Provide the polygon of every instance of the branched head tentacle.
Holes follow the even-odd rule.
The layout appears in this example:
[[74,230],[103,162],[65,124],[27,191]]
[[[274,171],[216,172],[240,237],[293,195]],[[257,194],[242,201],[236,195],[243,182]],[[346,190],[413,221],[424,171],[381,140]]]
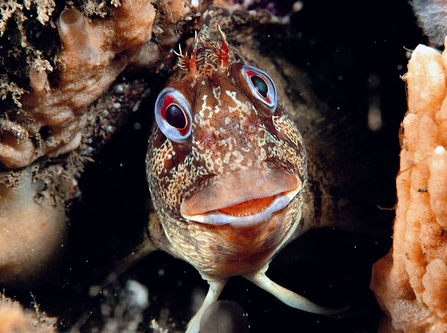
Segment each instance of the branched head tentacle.
[[198,43],[197,32],[195,32],[195,36],[193,49],[189,58],[186,52],[184,55],[182,52],[181,45],[179,45],[179,51],[178,53],[174,51],[174,52],[179,58],[178,66],[183,70],[187,70],[188,71],[190,75],[194,76],[197,72],[197,51]]
[[229,66],[229,60],[231,56],[230,49],[227,42],[225,33],[222,31],[220,26],[217,27],[221,36],[221,44],[215,41],[207,42],[204,37],[204,35],[207,36],[207,34],[200,34],[200,40],[203,46],[213,51],[205,56],[210,60],[209,61],[217,64],[217,69],[220,71],[225,71]]
[[214,50],[218,58],[218,65],[220,70],[225,70],[229,65],[229,49],[225,34],[223,32],[221,29],[220,25],[218,25],[218,29],[220,33],[222,38],[221,45],[220,49]]

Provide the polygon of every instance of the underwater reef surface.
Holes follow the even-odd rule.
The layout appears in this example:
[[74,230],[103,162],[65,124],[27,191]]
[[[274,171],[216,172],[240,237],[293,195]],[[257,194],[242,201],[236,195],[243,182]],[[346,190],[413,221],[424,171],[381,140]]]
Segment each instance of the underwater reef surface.
[[[446,330],[445,278],[446,274],[446,244],[445,239],[446,217],[447,161],[445,132],[446,118],[445,104],[446,58],[445,50],[441,53],[439,49],[420,44],[412,51],[407,73],[403,77],[407,85],[407,94],[408,110],[402,122],[399,135],[401,144],[400,167],[396,181],[398,201],[396,207],[396,216],[393,228],[393,245],[388,254],[373,266],[371,286],[381,307],[387,313],[380,325],[379,332],[442,332]],[[446,34],[445,27],[440,19],[445,16],[445,3],[441,1],[413,1],[412,4],[420,25],[432,45],[441,45]]]
[[[161,252],[152,254],[131,268],[96,297],[89,297],[89,287],[100,283],[142,240],[151,206],[145,175],[144,161],[155,99],[165,82],[175,58],[172,50],[192,36],[201,10],[188,8],[175,1],[169,11],[164,2],[135,1],[143,7],[126,8],[126,2],[74,1],[67,6],[63,1],[40,1],[20,3],[11,1],[1,5],[2,14],[0,58],[3,66],[0,73],[0,159],[2,163],[0,225],[4,231],[11,216],[18,221],[29,221],[31,216],[56,223],[40,235],[27,224],[21,229],[27,232],[12,243],[0,242],[0,281],[5,294],[31,309],[36,301],[39,311],[56,318],[57,330],[104,331],[161,331],[165,328],[172,332],[181,331],[194,311],[194,299],[202,299],[206,285],[194,268]],[[393,211],[380,209],[394,207],[399,148],[398,129],[406,109],[404,82],[400,78],[406,71],[406,51],[425,41],[408,3],[371,3],[319,1],[302,1],[302,10],[293,12],[293,1],[278,3],[275,12],[288,22],[249,31],[259,52],[268,59],[283,59],[282,66],[277,63],[278,73],[296,68],[305,73],[307,88],[318,100],[319,112],[331,120],[332,126],[323,125],[315,130],[334,148],[333,154],[339,156],[337,167],[345,165],[350,176],[343,191],[349,192],[350,200],[340,200],[339,205],[351,207],[356,223],[341,224],[334,220],[333,228],[315,229],[294,241],[273,260],[268,274],[273,280],[326,306],[352,303],[351,311],[342,316],[326,317],[309,314],[289,308],[265,292],[237,277],[230,280],[220,299],[234,301],[247,312],[251,332],[359,332],[376,332],[381,313],[369,286],[372,264],[389,250]],[[80,36],[66,37],[72,26],[87,31]],[[144,297],[141,303],[132,302],[135,289]],[[330,170],[331,165],[321,165],[322,171]],[[37,256],[26,255],[26,247]],[[24,238],[25,247],[15,242]]]
[[405,78],[408,89],[408,110],[403,121],[400,135],[402,148],[399,174],[397,178],[397,189],[398,201],[393,236],[393,246],[388,254],[374,265],[371,287],[374,291],[381,306],[390,318],[382,322],[381,331],[398,332],[432,331],[441,333],[446,327],[445,315],[446,311],[445,294],[446,257],[445,226],[446,207],[447,155],[445,148],[445,74],[444,65],[445,53],[420,44],[412,53]]

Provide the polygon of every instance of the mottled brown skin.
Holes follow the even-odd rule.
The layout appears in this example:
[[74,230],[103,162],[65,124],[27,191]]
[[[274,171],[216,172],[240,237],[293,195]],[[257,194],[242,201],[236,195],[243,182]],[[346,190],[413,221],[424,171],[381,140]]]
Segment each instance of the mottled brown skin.
[[[229,276],[242,275],[273,294],[289,305],[316,313],[330,312],[313,304],[302,307],[300,302],[311,302],[273,283],[264,274],[274,255],[289,241],[305,231],[300,225],[307,172],[306,153],[302,137],[293,121],[279,104],[272,112],[251,94],[241,74],[242,63],[234,49],[227,45],[224,34],[211,34],[208,27],[204,26],[196,39],[194,48],[188,57],[180,53],[180,61],[166,86],[181,92],[191,106],[192,131],[190,136],[180,142],[170,140],[155,123],[146,159],[148,182],[155,210],[158,214],[158,219],[151,219],[149,226],[150,237],[157,247],[192,264],[210,284],[210,291],[202,307],[215,301]],[[269,202],[268,187],[258,184],[257,179],[263,176],[275,191],[276,181],[292,182],[295,195],[288,205],[272,214],[270,218],[258,224],[247,226],[233,224],[215,225],[193,221],[183,216],[196,204],[202,207],[201,215],[215,212],[212,207],[218,201],[232,202],[228,198],[246,190],[254,193],[258,190],[265,194],[253,201],[253,208],[246,208],[250,214],[263,209],[264,201]],[[238,203],[216,211],[238,216],[239,208]],[[202,308],[189,324],[188,332],[198,332],[197,322],[203,312]],[[226,191],[212,191],[213,185]],[[251,200],[242,203],[243,207],[251,205]]]
[[[284,244],[299,224],[302,193],[301,191],[288,206],[275,214],[269,221],[251,227],[234,227],[227,225],[209,225],[186,220],[180,213],[181,204],[192,195],[210,184],[217,175],[247,169],[280,168],[288,172],[298,175],[303,184],[306,179],[306,159],[304,146],[300,134],[289,116],[278,106],[273,115],[268,115],[269,111],[264,110],[258,101],[249,98],[244,90],[238,87],[240,80],[236,75],[242,63],[234,55],[234,50],[230,50],[229,65],[219,70],[219,59],[212,49],[201,42],[197,51],[197,74],[191,75],[182,58],[177,71],[171,78],[167,85],[183,92],[184,96],[188,96],[196,114],[205,114],[203,125],[194,123],[192,136],[186,141],[179,143],[168,140],[156,125],[150,141],[147,159],[148,181],[156,211],[158,211],[162,227],[157,234],[151,234],[152,239],[158,247],[193,264],[202,274],[221,277],[245,274],[259,269],[269,262],[280,245]],[[236,100],[255,106],[250,110],[239,107],[230,97],[223,95],[225,91],[235,92]],[[204,109],[202,101],[206,95],[206,107],[218,108],[220,112],[215,113]],[[229,138],[236,142],[233,148],[220,142]],[[213,98],[213,92],[215,88],[221,89],[219,99]],[[216,161],[227,154],[231,155],[228,161],[220,163]],[[225,125],[225,119],[231,114],[231,121]],[[205,43],[219,47],[213,40]],[[240,108],[234,112],[227,111],[232,107]],[[220,128],[227,130],[224,135]]]

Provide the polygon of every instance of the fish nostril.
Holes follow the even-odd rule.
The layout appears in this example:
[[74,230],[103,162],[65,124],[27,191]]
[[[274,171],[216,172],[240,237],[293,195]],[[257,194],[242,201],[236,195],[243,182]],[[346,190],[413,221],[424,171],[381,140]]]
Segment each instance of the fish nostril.
[[40,128],[39,133],[43,141],[47,140],[50,136],[51,138],[51,131],[49,126],[44,126]]

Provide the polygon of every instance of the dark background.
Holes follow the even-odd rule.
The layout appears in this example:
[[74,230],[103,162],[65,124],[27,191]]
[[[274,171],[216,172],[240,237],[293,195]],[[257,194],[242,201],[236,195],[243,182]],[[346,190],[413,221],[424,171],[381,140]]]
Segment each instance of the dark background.
[[[415,21],[410,4],[406,1],[354,1],[304,0],[303,10],[290,16],[293,33],[299,36],[299,42],[289,47],[286,56],[310,75],[315,93],[333,109],[339,110],[354,130],[355,141],[339,143],[351,146],[359,172],[365,181],[364,190],[360,195],[373,209],[364,213],[377,218],[377,226],[372,234],[348,232],[330,229],[312,231],[299,239],[279,254],[272,263],[268,274],[274,281],[323,305],[334,306],[352,303],[352,308],[347,314],[330,318],[305,313],[288,307],[266,292],[239,277],[231,278],[220,298],[238,302],[247,313],[252,333],[277,332],[376,332],[380,311],[369,288],[372,263],[389,251],[393,211],[382,211],[377,206],[391,208],[395,205],[395,176],[398,170],[399,141],[398,136],[399,125],[406,110],[405,86],[400,77],[405,73],[407,64],[406,49],[414,49],[418,43],[427,43]],[[66,257],[61,264],[42,286],[33,290],[42,309],[61,318],[59,328],[63,332],[87,311],[98,312],[92,316],[97,323],[104,319],[98,314],[101,297],[89,299],[87,287],[101,281],[121,258],[128,254],[141,239],[150,205],[145,175],[144,160],[147,140],[150,130],[152,106],[156,93],[152,95],[139,111],[131,115],[129,122],[87,168],[80,181],[82,200],[72,206]],[[149,288],[151,305],[145,313],[146,320],[158,317],[162,308],[167,308],[176,322],[187,321],[192,314],[190,308],[193,290],[207,291],[207,285],[193,267],[162,252],[152,254],[131,268],[111,288],[119,289],[131,277]],[[367,116],[372,98],[378,98],[384,125],[376,132],[367,127]],[[276,5],[280,13],[289,13],[293,2],[282,1]],[[28,292],[17,292],[7,296],[15,296],[26,304],[31,302]],[[162,87],[153,85],[153,92]],[[371,77],[377,84],[371,84]]]

